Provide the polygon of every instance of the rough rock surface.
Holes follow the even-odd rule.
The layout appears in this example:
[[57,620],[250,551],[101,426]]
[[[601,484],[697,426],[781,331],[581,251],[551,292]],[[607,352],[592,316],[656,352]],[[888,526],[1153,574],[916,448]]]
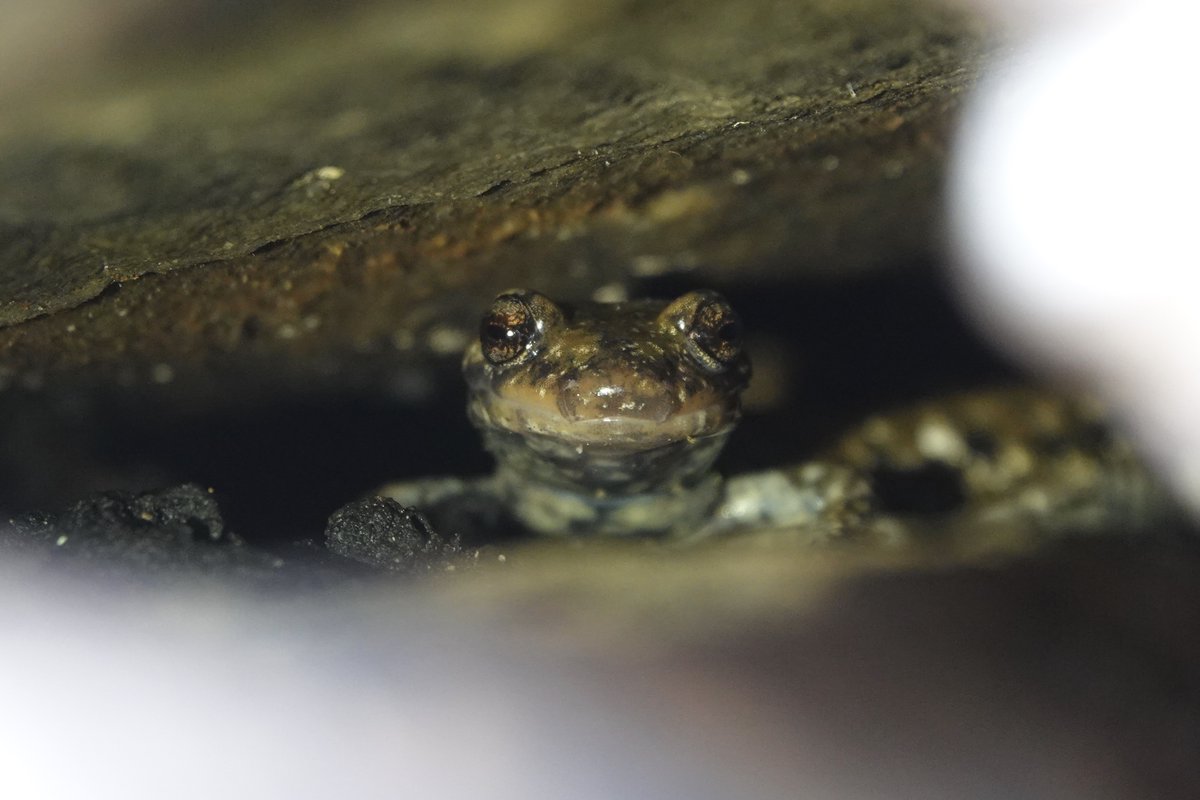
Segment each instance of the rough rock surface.
[[332,514],[325,530],[325,545],[332,553],[391,572],[419,572],[447,566],[457,557],[462,557],[462,548],[457,536],[442,537],[419,510],[404,507],[390,498],[370,497],[346,505]]
[[197,485],[187,484],[160,490],[135,493],[109,492],[82,499],[59,513],[33,512],[13,518],[7,527],[0,529],[0,549],[9,555],[34,556],[43,561],[79,566],[86,564],[101,571],[117,570],[127,574],[154,575],[163,571],[174,575],[212,573],[249,576],[258,581],[282,568],[283,560],[245,546],[241,539],[227,530],[212,493]]
[[662,3],[604,0],[584,9],[564,0],[477,1],[450,9],[434,3],[360,4],[335,21],[301,13],[267,40],[224,28],[209,31],[211,51],[188,39],[189,59],[176,59],[168,48],[124,52],[125,60],[55,93],[20,99],[24,113],[0,122],[0,379],[99,365],[102,375],[168,361],[177,373],[233,353],[278,372],[322,375],[317,365],[374,349],[446,352],[446,324],[467,322],[482,298],[505,285],[532,284],[565,298],[632,277],[698,270],[697,281],[855,274],[929,252],[948,121],[977,71],[983,48],[976,24],[952,9],[887,0],[840,0]]

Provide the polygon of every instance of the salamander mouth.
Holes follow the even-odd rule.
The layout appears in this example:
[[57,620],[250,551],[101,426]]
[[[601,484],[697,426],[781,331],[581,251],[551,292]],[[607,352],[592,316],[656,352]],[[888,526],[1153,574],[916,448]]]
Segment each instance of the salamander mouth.
[[470,414],[478,427],[498,429],[525,436],[556,439],[581,448],[636,452],[658,448],[675,443],[715,436],[728,432],[737,422],[739,414],[724,401],[702,405],[696,404],[687,410],[659,417],[653,417],[613,414],[582,418],[568,418],[557,408],[538,403],[521,402],[487,393],[473,395],[470,405]]

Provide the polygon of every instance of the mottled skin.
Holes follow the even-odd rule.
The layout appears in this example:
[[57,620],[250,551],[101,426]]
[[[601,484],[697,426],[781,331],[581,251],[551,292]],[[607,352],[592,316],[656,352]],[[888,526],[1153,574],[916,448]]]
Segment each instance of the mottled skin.
[[738,325],[727,303],[713,292],[692,292],[670,303],[648,300],[564,309],[538,293],[519,291],[506,294],[535,320],[536,329],[523,350],[509,360],[496,363],[484,356],[484,343],[476,341],[466,351],[463,368],[470,392],[469,417],[482,433],[486,448],[496,456],[498,489],[526,525],[543,532],[664,533],[682,524],[699,524],[714,506],[720,490],[711,467],[740,416],[739,395],[749,381],[750,363],[738,344],[729,347],[726,362],[705,356],[694,340],[696,318],[710,310],[731,316],[718,322]]
[[692,292],[674,300],[562,306],[535,292],[515,289],[499,296],[482,320],[480,338],[467,349],[462,367],[470,390],[469,415],[498,464],[494,476],[472,480],[446,478],[389,486],[382,492],[409,506],[452,505],[472,496],[503,504],[526,528],[548,534],[666,536],[685,542],[733,534],[780,534],[797,541],[818,541],[853,534],[906,543],[919,531],[962,528],[1002,532],[1086,531],[1140,526],[1165,503],[1127,444],[1109,434],[1096,405],[1027,388],[955,395],[869,419],[811,462],[722,480],[712,466],[740,415],[740,395],[750,379],[750,362],[741,348],[739,323],[731,306],[715,292]]
[[869,418],[823,456],[865,477],[870,484],[873,532],[910,540],[915,529],[939,528],[972,537],[1107,532],[1133,532],[1159,521],[1178,510],[1135,452],[1131,444],[1110,428],[1103,407],[1090,399],[1066,396],[1030,386],[953,394]]

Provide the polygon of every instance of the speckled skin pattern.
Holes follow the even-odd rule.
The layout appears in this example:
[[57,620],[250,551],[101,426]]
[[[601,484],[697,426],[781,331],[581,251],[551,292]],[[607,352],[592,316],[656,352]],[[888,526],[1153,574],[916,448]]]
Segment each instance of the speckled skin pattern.
[[825,456],[870,479],[876,525],[898,530],[902,519],[981,530],[1004,528],[1046,533],[1133,530],[1143,528],[1172,510],[1172,502],[1127,441],[1113,431],[1100,403],[1027,386],[949,395],[870,418],[842,438]]
[[911,543],[938,531],[1004,537],[1139,529],[1158,517],[1170,503],[1125,441],[1111,433],[1097,404],[1032,388],[997,389],[946,396],[867,419],[809,462],[723,479],[712,466],[740,415],[740,395],[750,379],[750,361],[741,348],[736,314],[716,292],[692,292],[674,300],[562,306],[535,291],[515,290],[500,295],[482,321],[480,339],[467,348],[462,366],[470,391],[468,413],[498,465],[494,476],[476,480],[440,479],[388,486],[383,493],[409,506],[453,502],[469,494],[496,499],[530,530],[551,534],[664,536],[685,542],[737,535],[748,540],[765,535],[806,542],[865,537],[880,543]]
[[493,364],[477,340],[465,352],[463,369],[470,392],[468,412],[489,450],[497,457],[500,489],[525,522],[537,530],[556,531],[564,525],[580,532],[663,532],[678,525],[681,515],[697,524],[717,502],[718,484],[713,480],[712,465],[740,416],[740,394],[750,379],[750,361],[740,347],[731,347],[724,362],[707,357],[690,334],[708,311],[733,314],[725,301],[713,292],[691,292],[671,302],[650,300],[566,308],[535,292],[516,290],[506,294],[518,304],[515,313],[533,318],[530,339],[511,360]]

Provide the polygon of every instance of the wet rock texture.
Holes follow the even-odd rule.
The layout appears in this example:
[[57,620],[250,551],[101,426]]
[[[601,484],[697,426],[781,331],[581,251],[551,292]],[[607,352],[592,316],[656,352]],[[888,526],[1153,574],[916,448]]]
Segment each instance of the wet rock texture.
[[124,61],[64,91],[25,99],[26,114],[0,122],[0,350],[7,383],[95,365],[104,374],[166,362],[179,372],[232,357],[312,380],[349,369],[342,358],[376,351],[446,352],[445,325],[466,322],[487,295],[508,285],[535,285],[566,300],[604,284],[683,271],[698,281],[737,282],[747,277],[846,276],[929,251],[947,124],[976,73],[982,49],[976,24],[948,8],[882,0],[662,3],[603,0],[584,9],[563,0],[507,0],[501,3],[358,5],[336,19],[296,13],[264,40],[249,30],[209,26],[207,44],[172,28],[153,33],[187,40],[188,59],[169,58],[166,49],[124,50]]

